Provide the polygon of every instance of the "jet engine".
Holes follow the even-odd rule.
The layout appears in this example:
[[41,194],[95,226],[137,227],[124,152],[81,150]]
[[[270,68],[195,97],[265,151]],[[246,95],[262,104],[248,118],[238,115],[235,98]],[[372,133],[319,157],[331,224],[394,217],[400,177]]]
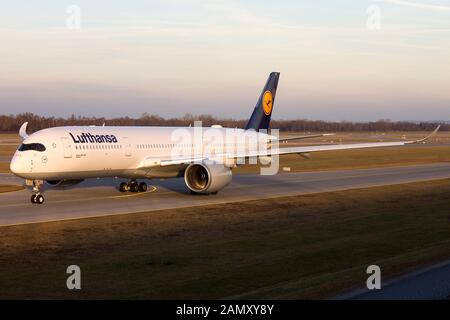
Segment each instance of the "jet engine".
[[232,172],[230,168],[226,167],[222,164],[207,164],[203,163],[201,164],[190,164],[186,169],[184,175],[184,179],[187,186],[190,190],[196,193],[207,194],[216,193],[220,190],[227,186],[230,182],[232,178]]
[[50,180],[46,181],[46,183],[53,187],[66,187],[73,186],[82,182],[85,179],[79,179],[77,180]]

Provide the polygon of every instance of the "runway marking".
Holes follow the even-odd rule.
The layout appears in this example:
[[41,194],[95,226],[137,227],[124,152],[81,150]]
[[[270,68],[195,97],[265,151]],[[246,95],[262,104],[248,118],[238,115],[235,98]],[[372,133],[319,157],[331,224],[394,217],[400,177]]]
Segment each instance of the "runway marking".
[[[116,199],[132,197],[153,193],[157,191],[157,187],[152,185],[153,186],[149,186],[153,189],[145,192],[141,192],[133,194],[116,196],[109,196],[90,198],[82,198],[62,200],[52,201],[51,204],[67,203],[71,202],[88,201],[106,199]],[[28,206],[28,202],[27,204],[19,204],[1,205],[0,208],[16,207],[23,206]],[[27,191],[25,190],[18,190],[21,191]]]

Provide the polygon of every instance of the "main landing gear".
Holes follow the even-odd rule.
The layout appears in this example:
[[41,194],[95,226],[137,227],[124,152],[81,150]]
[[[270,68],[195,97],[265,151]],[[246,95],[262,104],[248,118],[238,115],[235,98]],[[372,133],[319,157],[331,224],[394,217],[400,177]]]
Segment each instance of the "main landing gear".
[[135,192],[146,192],[147,190],[147,184],[144,182],[139,183],[135,180],[131,180],[130,182],[126,183],[124,182],[120,184],[119,188],[120,192],[128,192],[126,191]]
[[33,182],[33,194],[31,197],[31,203],[36,204],[43,204],[45,200],[43,196],[40,192],[40,188],[42,185],[43,184],[39,181],[35,180]]

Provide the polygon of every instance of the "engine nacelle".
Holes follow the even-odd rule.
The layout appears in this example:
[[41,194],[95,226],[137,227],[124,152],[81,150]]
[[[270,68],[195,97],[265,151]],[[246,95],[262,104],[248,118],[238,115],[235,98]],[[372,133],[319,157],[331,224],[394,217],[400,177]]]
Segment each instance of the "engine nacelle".
[[46,183],[53,187],[66,187],[75,185],[80,183],[84,181],[84,179],[81,179],[77,180],[52,180],[46,181]]
[[184,175],[184,179],[187,186],[193,192],[205,194],[214,193],[222,189],[228,185],[231,181],[232,177],[232,172],[230,168],[226,167],[222,164],[207,164],[204,163],[200,164],[190,164],[186,169]]

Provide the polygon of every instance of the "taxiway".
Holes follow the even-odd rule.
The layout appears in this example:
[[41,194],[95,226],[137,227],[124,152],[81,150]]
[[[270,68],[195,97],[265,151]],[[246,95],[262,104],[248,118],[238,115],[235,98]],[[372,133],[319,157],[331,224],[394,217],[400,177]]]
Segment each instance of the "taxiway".
[[[74,187],[63,189],[56,189],[46,188],[45,192],[46,202],[42,205],[34,205],[30,203],[30,191],[24,190],[16,192],[0,194],[0,226],[92,217],[140,212],[215,204],[221,204],[255,199],[297,195],[394,184],[450,178],[450,162],[424,165],[368,169],[312,172],[304,173],[283,173],[272,176],[248,175],[235,175],[231,184],[217,195],[190,195],[182,179],[157,180],[147,181],[151,186],[147,193],[120,193],[117,188],[122,179],[106,179],[88,180]],[[0,174],[0,184],[23,184],[22,180],[10,174]]]

